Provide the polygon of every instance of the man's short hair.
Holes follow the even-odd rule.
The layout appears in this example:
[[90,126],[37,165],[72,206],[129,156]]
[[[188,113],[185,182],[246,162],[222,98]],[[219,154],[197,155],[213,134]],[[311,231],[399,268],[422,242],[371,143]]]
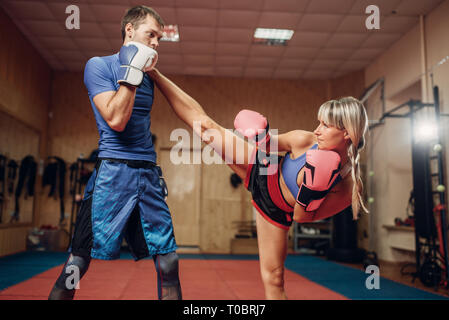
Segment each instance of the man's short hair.
[[124,40],[126,35],[125,27],[130,22],[136,30],[142,22],[146,19],[147,15],[149,15],[155,19],[162,29],[165,24],[163,20],[157,12],[153,9],[149,7],[143,5],[139,5],[131,8],[127,10],[123,18],[122,19],[121,26],[122,40]]

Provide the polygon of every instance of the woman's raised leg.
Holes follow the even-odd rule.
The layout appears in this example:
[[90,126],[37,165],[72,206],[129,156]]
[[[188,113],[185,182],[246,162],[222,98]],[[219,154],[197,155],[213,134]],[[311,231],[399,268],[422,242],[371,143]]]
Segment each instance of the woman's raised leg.
[[248,166],[255,147],[231,131],[224,128],[209,117],[199,103],[157,70],[154,69],[148,73],[167,100],[177,116],[193,129],[196,134],[200,136],[202,140],[214,149],[231,168],[243,179],[245,179]]

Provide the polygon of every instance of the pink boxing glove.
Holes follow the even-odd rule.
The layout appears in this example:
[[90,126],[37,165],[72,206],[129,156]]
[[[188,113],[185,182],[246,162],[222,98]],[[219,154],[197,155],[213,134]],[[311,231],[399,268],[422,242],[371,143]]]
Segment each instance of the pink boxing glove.
[[267,145],[270,138],[269,131],[268,133],[269,127],[267,119],[259,113],[254,111],[244,109],[239,112],[236,117],[234,121],[234,126],[237,130],[240,133],[244,136],[255,141],[257,145],[264,143]]
[[321,150],[308,150],[306,154],[306,161],[304,169],[304,177],[297,196],[297,203],[304,207],[306,211],[313,211],[318,209],[327,194],[332,187],[341,180],[340,171],[340,162],[341,160],[339,154],[333,151]]

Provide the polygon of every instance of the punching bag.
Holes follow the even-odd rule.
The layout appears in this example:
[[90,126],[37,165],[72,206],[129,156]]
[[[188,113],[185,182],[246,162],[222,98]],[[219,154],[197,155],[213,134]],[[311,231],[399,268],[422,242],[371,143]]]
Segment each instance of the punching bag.
[[327,253],[327,257],[329,260],[333,260],[341,262],[356,263],[361,263],[364,257],[364,250],[357,248],[357,221],[353,220],[352,208],[349,207],[333,217],[333,225],[332,246]]

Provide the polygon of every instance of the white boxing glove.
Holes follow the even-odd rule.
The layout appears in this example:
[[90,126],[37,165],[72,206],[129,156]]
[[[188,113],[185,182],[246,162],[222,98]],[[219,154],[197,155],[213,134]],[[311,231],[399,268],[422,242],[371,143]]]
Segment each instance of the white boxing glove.
[[120,49],[119,55],[120,67],[118,75],[118,83],[121,84],[123,83],[135,86],[139,86],[142,82],[143,78],[143,70],[149,67],[151,69],[156,65],[158,58],[157,51],[141,43],[133,41],[130,41]]

